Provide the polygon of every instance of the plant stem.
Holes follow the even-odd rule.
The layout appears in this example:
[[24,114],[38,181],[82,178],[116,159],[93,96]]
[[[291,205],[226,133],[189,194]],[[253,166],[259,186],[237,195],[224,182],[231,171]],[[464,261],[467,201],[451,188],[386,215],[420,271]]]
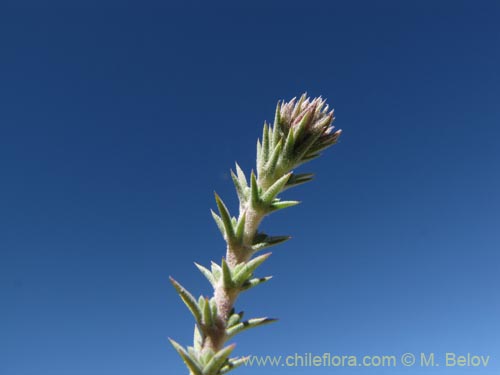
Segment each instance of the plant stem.
[[[202,346],[202,352],[209,350],[216,352],[222,349],[227,339],[225,332],[228,320],[237,298],[240,292],[237,288],[229,290],[224,287],[222,277],[214,289],[214,296],[217,308],[217,314],[216,323],[214,329],[207,333]],[[234,247],[228,245],[226,251],[226,260],[229,267],[232,270],[239,264],[248,262],[252,254],[251,247],[254,238],[258,228],[264,216],[257,210],[251,207],[246,207],[246,205],[240,205],[240,209],[239,216],[246,215],[243,242],[242,246]]]
[[264,318],[255,318],[243,321],[242,313],[234,314],[234,305],[241,292],[269,280],[271,276],[260,278],[253,277],[255,270],[269,257],[270,253],[252,257],[256,252],[288,240],[290,236],[272,236],[257,231],[265,216],[278,210],[297,205],[298,201],[281,200],[278,196],[283,190],[312,180],[312,174],[295,174],[292,170],[302,164],[319,156],[319,152],[336,143],[341,131],[332,132],[333,111],[329,112],[324,100],[320,98],[310,99],[304,93],[299,100],[293,99],[287,103],[278,103],[273,127],[264,123],[262,139],[257,141],[256,173],[252,170],[249,183],[242,169],[236,163],[236,173],[230,171],[239,199],[239,210],[238,219],[232,216],[229,210],[219,196],[214,194],[219,214],[212,211],[212,215],[227,244],[226,255],[220,265],[212,262],[211,271],[196,263],[198,268],[214,288],[213,298],[201,296],[197,299],[181,285],[171,277],[172,283],[181,298],[193,315],[196,321],[193,346],[184,348],[173,340],[170,341],[189,369],[191,375],[216,375],[223,374],[245,363],[246,357],[229,358],[235,345],[224,346],[227,341],[244,330],[273,322],[276,319]]

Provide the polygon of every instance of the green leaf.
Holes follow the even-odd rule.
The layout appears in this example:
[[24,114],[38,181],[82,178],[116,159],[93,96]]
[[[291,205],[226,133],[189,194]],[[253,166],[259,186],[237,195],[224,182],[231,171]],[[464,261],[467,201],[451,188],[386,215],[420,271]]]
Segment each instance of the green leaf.
[[202,348],[203,340],[203,338],[201,334],[197,324],[195,324],[194,328],[193,341],[194,345],[194,349],[198,352],[200,352]]
[[216,281],[211,271],[206,268],[203,266],[195,262],[194,263],[195,265],[200,271],[207,279],[214,288],[216,287]]
[[314,176],[312,173],[298,174],[293,173],[285,186],[283,190],[285,190],[289,188],[294,187],[312,180]]
[[208,327],[212,327],[214,322],[213,319],[210,303],[210,300],[207,298],[205,298],[205,302],[203,305],[203,320],[204,326]]
[[304,108],[301,108],[304,102],[307,98],[307,93],[303,93],[300,97],[299,100],[295,106],[294,110],[292,114],[292,118],[296,118],[300,113],[302,111],[307,107],[305,105]]
[[239,163],[235,163],[236,167],[237,176],[241,186],[248,187],[248,183],[247,181],[244,173],[238,164]]
[[269,151],[270,147],[269,142],[269,129],[267,124],[265,121],[263,129],[262,142],[262,148],[261,157],[262,165],[265,165],[269,157]]
[[260,196],[256,178],[255,174],[252,170],[251,175],[251,195],[252,205],[255,209],[256,208],[260,206]]
[[341,133],[340,131],[336,131],[338,132],[321,137],[319,141],[311,148],[310,152],[315,153],[317,153],[337,143],[339,137]]
[[308,162],[313,160],[321,156],[319,153],[315,153],[313,154],[308,154],[308,155],[303,157],[300,161],[299,159],[295,164],[295,167],[297,167]]
[[300,143],[300,145],[296,151],[295,159],[298,163],[299,162],[303,159],[308,152],[314,145],[320,137],[321,136],[321,132],[317,132],[319,133],[313,133],[311,134],[305,139]]
[[212,261],[211,263],[211,267],[212,273],[216,282],[220,279],[222,272],[222,270],[220,266],[216,263]]
[[278,101],[275,112],[274,122],[273,124],[275,128],[281,128],[281,103],[282,102]]
[[215,353],[214,352],[212,349],[205,349],[200,356],[200,360],[199,361],[200,363],[203,367],[211,360]]
[[272,204],[271,205],[271,209],[274,211],[290,207],[297,205],[301,203],[300,201],[278,201]]
[[218,351],[207,364],[204,368],[203,372],[206,374],[213,374],[218,373],[222,366],[223,366],[227,359],[234,349],[236,345],[232,344]]
[[193,358],[197,359],[198,357],[198,352],[193,348],[195,347],[189,346],[186,348],[188,353],[191,358]]
[[269,129],[267,123],[268,122],[264,122],[264,128],[262,131],[262,145],[260,155],[258,155],[257,160],[257,171],[259,175],[259,176],[263,173],[263,169],[267,162],[267,159],[269,159],[269,147],[270,149],[269,140]]
[[267,176],[272,176],[274,173],[277,167],[277,163],[282,150],[282,139],[280,139],[277,143],[270,158],[265,167],[266,171]]
[[217,193],[214,193],[216,202],[224,228],[226,236],[226,240],[230,243],[234,243],[235,239],[234,229],[232,223],[230,214],[226,206]]
[[186,365],[193,375],[203,375],[203,372],[199,365],[197,360],[190,355],[182,346],[173,340],[174,339],[169,338],[169,340],[174,348],[178,353],[181,357]]
[[293,157],[293,153],[295,145],[295,138],[294,133],[293,131],[289,131],[289,132],[286,139],[282,154],[281,155],[283,160],[284,160],[288,163]]
[[205,304],[205,298],[204,296],[200,296],[197,303],[200,310],[201,311],[203,312]]
[[181,298],[193,315],[198,323],[201,323],[202,314],[196,301],[194,297],[183,287],[175,280],[170,276],[170,280],[176,290]]
[[332,112],[322,118],[322,120],[321,120],[315,124],[315,127],[318,129],[323,129],[323,131],[326,131],[331,125],[334,119],[334,117],[333,110]]
[[253,239],[253,242],[251,243],[255,244],[259,243],[263,241],[268,237],[270,237],[266,234],[261,232],[257,232],[259,233],[256,233]]
[[243,241],[245,224],[246,224],[246,209],[241,212],[240,217],[236,226],[236,231],[235,235],[238,242],[240,243]]
[[303,135],[306,133],[306,129],[310,122],[312,116],[314,112],[314,108],[310,108],[303,116],[300,122],[297,126],[294,127],[294,137],[296,141],[298,141],[302,140]]
[[[323,106],[324,106],[326,102],[327,101],[320,98],[322,97],[320,97],[315,108],[315,114],[318,115],[322,112]],[[328,109],[328,104],[323,111],[324,112],[326,112]]]
[[239,180],[237,175],[231,170],[230,172],[238,197],[238,198],[240,202],[245,202],[247,199],[247,192],[246,194],[247,187],[246,185],[242,185],[240,180]]
[[227,322],[227,327],[230,327],[240,322],[244,314],[243,310],[242,312],[238,313],[235,313],[231,314]]
[[217,305],[215,299],[216,298],[211,298],[210,301],[210,306],[212,314],[213,319],[217,319],[216,318],[218,314]]
[[225,374],[234,369],[240,366],[246,362],[250,359],[250,356],[245,356],[247,357],[243,357],[233,358],[229,359],[227,363],[221,368],[220,373],[221,375]]
[[279,126],[275,126],[277,125],[273,126],[272,132],[270,134],[270,138],[271,142],[270,146],[270,150],[272,149],[274,150],[278,143],[283,133]]
[[272,253],[267,253],[262,255],[261,255],[252,259],[246,263],[238,273],[233,276],[233,281],[236,286],[240,286],[250,277],[257,267],[261,265]]
[[257,159],[257,166],[260,167],[258,166],[262,165],[262,148],[259,138],[257,141],[256,150],[257,156],[256,161]]
[[212,210],[210,210],[213,218],[215,222],[223,237],[224,238],[226,237],[224,225],[222,220],[220,216],[219,216]]
[[261,199],[266,205],[269,205],[272,201],[283,189],[288,180],[292,174],[291,172],[286,174],[280,178],[270,186],[262,196]]
[[222,262],[222,267],[221,265],[222,272],[223,284],[224,288],[229,289],[233,288],[234,286],[232,275],[231,271],[225,259],[223,257]]
[[259,242],[253,243],[252,248],[253,252],[254,252],[260,251],[268,247],[274,246],[282,243],[290,239],[292,237],[290,236],[270,236],[264,235],[264,237],[261,236],[259,239]]
[[269,155],[269,141],[268,126],[266,122],[265,121],[263,129],[262,142],[260,149],[260,153],[257,154],[257,174],[260,176],[265,172],[264,169],[268,159]]
[[267,324],[277,321],[277,319],[263,318],[254,318],[256,319],[251,319],[247,321],[241,322],[232,327],[227,329],[226,333],[229,339],[233,337],[237,334],[242,332],[243,331],[248,329],[253,328]]
[[272,277],[273,276],[268,276],[266,277],[256,278],[250,279],[244,282],[241,286],[241,290],[244,291],[248,290],[256,286],[266,282],[270,280]]
[[245,263],[244,262],[236,264],[232,270],[232,273],[235,274],[239,272],[242,268],[243,267],[245,266]]

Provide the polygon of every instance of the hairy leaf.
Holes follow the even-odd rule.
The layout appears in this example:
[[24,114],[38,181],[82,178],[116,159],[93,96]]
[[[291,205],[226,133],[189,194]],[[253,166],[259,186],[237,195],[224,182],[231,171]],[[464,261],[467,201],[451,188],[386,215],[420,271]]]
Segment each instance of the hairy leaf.
[[247,329],[253,328],[267,324],[277,321],[277,319],[265,318],[255,318],[242,322],[241,322],[226,330],[227,335],[229,338],[233,337],[237,334]]
[[209,374],[218,373],[221,368],[225,363],[227,359],[234,349],[236,345],[232,344],[217,352],[207,364],[204,368],[204,373]]
[[175,280],[170,276],[170,280],[176,290],[181,298],[193,315],[198,323],[201,323],[202,314],[196,301],[194,297],[183,287]]
[[181,357],[186,365],[193,375],[203,375],[203,372],[199,365],[197,360],[190,355],[183,347],[172,339],[169,338],[169,342],[170,341],[172,345]]

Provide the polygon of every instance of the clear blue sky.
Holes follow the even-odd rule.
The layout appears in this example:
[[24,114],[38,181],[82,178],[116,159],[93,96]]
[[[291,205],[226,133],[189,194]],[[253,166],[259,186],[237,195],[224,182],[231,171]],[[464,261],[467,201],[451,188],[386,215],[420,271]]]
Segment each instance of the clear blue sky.
[[500,5],[494,1],[430,1],[278,2],[271,7],[262,5],[162,5],[161,1],[71,4],[61,1],[45,6],[7,0],[0,10],[0,281],[0,374],[5,375],[137,375],[186,374],[183,364],[166,340],[169,335],[183,344],[191,343],[192,319],[167,280],[172,275],[195,293],[209,294],[209,286],[193,265],[193,260],[205,264],[224,255],[224,244],[210,216],[215,189],[235,211],[236,199],[228,172],[237,160],[248,173],[254,163],[255,144],[264,120],[271,120],[276,102],[305,92],[325,96],[336,111],[336,125],[344,130],[341,142],[302,170],[318,174],[312,183],[287,192],[286,197],[303,201],[302,205],[270,217],[262,226],[268,233],[293,235],[293,240],[277,248],[258,274],[276,276],[271,282],[244,295],[236,305],[250,316],[277,316],[281,322],[240,335],[236,354],[282,355],[305,352],[368,355],[430,352],[491,355],[487,369],[364,369],[290,368],[240,369],[238,374],[492,374],[500,371],[500,172]]

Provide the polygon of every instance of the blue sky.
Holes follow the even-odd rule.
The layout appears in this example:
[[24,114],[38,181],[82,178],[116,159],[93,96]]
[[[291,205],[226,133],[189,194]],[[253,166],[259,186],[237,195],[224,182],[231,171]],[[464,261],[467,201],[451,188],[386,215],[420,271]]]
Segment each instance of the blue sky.
[[283,355],[306,352],[363,355],[385,355],[426,352],[491,355],[488,368],[401,368],[390,369],[272,368],[241,368],[239,374],[401,374],[492,374],[500,370],[500,233],[500,151],[497,143],[500,136],[500,6],[494,1],[350,2],[275,2],[271,6],[185,3],[181,6],[150,2],[33,4],[7,1],[0,13],[1,58],[0,63],[0,279],[0,373],[7,375],[154,375],[187,373],[167,340],[169,336],[184,344],[190,344],[193,320],[167,281],[170,274],[195,293],[210,294],[208,285],[192,264],[194,260],[205,265],[224,256],[224,244],[210,216],[215,189],[235,211],[237,201],[228,172],[237,160],[247,173],[254,165],[255,142],[265,120],[272,120],[276,100],[287,99],[305,92],[326,97],[336,111],[336,126],[344,131],[341,142],[301,170],[317,173],[314,182],[287,192],[286,198],[302,200],[303,204],[267,218],[262,227],[269,233],[293,235],[293,240],[277,248],[259,273],[275,275],[273,281],[244,295],[236,305],[250,316],[278,316],[279,323],[239,335],[236,354]]

